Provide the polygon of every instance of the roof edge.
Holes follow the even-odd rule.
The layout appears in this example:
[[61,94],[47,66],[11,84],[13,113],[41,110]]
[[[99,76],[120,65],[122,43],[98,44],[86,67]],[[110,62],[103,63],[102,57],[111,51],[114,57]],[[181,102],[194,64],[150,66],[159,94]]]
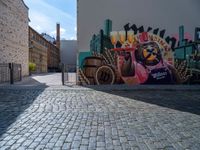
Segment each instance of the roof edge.
[[42,40],[44,40],[52,46],[53,46],[58,49],[59,49],[57,46],[47,40],[38,32],[32,27],[29,25],[29,29],[33,30],[35,32],[42,38],[44,39]]
[[24,0],[21,0],[24,5],[28,10],[30,8],[25,4]]

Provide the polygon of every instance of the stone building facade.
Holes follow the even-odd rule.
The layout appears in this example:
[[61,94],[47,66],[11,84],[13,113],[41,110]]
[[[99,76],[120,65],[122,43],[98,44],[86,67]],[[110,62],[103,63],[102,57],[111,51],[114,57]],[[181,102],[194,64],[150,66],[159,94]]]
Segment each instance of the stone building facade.
[[22,75],[24,76],[29,74],[28,65],[29,54],[28,41],[28,21],[29,23],[28,14],[28,7],[24,4],[23,0],[16,0],[12,1],[4,0],[0,0],[0,63],[14,63],[21,64],[22,66]]
[[48,45],[48,41],[42,37],[39,33],[34,30],[33,28],[29,27],[29,62],[37,64],[36,65],[36,69],[35,73],[43,73],[47,72],[47,53]]

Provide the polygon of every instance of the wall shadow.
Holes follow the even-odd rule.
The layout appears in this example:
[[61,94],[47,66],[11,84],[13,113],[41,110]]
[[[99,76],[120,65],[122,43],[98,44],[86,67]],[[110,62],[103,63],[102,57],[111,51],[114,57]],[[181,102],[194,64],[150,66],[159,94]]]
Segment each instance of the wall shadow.
[[44,85],[46,84],[39,83],[37,84],[41,86],[34,86],[30,87],[20,85],[6,86],[0,86],[0,138],[17,119],[25,110],[31,106],[31,105],[37,98],[48,86]]
[[200,86],[189,86],[178,85],[180,86],[172,85],[157,85],[137,86],[123,86],[125,87],[119,85],[117,86],[113,86],[107,85],[109,86],[99,86],[101,87],[95,86],[86,86],[86,87],[94,90],[99,91],[105,92],[110,94],[120,96],[125,98],[129,98],[134,100],[143,102],[151,104],[176,110],[184,112],[188,112],[193,114],[200,115]]

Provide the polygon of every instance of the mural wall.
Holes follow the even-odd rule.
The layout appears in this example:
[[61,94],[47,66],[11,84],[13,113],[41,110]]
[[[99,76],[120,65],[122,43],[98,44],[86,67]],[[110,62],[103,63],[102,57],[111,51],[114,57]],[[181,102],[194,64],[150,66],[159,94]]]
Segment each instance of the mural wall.
[[178,33],[173,36],[166,35],[166,30],[161,30],[158,28],[153,29],[152,27],[145,28],[142,26],[132,25],[129,23],[125,24],[122,31],[112,31],[112,20],[105,20],[105,28],[100,30],[99,34],[95,34],[91,37],[90,46],[90,52],[79,52],[79,69],[78,73],[79,83],[83,85],[94,84],[100,85],[105,84],[126,84],[130,85],[143,84],[185,84],[200,83],[200,28],[195,28],[195,38],[193,41],[189,33],[184,32],[184,27],[180,26]]

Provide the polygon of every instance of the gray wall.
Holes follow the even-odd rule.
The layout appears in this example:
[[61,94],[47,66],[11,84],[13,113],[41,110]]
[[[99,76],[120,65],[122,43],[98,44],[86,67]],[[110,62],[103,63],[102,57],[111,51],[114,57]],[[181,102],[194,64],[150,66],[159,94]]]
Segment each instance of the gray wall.
[[77,47],[77,41],[75,40],[61,40],[61,51],[60,49],[61,57],[61,63],[73,65],[76,65],[76,61]]
[[85,51],[89,50],[89,42],[91,38],[94,33],[98,33],[101,28],[103,28],[103,24],[105,19],[111,19],[113,22],[113,30],[123,30],[123,27],[126,23],[135,24],[138,26],[142,26],[146,27],[150,26],[154,28],[166,29],[166,35],[170,35],[178,33],[178,28],[181,24],[185,26],[185,31],[190,33],[193,37],[195,27],[200,26],[200,0],[78,0],[78,18],[77,22],[78,26],[77,30],[78,32],[78,47],[79,51]]

